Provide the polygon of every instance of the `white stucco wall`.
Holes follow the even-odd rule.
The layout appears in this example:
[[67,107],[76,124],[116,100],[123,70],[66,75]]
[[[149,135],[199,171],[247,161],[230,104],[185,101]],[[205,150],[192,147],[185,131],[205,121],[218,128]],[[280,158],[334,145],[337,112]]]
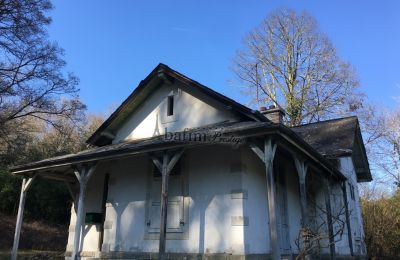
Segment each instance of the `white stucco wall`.
[[[356,174],[352,158],[349,156],[340,158],[340,170],[348,179],[346,188],[349,205],[351,227],[353,243],[354,253],[364,255],[366,254],[366,247],[364,241],[364,236],[363,223],[361,213],[360,200],[358,187],[357,182]],[[354,188],[354,193],[355,197],[354,200],[351,198],[348,183],[352,184]]]
[[[187,239],[175,240],[167,240],[167,252],[202,253],[261,254],[269,252],[269,233],[265,178],[263,164],[247,149],[234,149],[222,146],[214,146],[206,148],[198,148],[187,151],[185,158],[189,166],[188,174],[189,212],[188,222],[189,230]],[[106,212],[106,225],[103,249],[114,251],[158,252],[158,239],[151,240],[145,239],[146,227],[146,206],[147,178],[151,163],[147,157],[141,156],[113,162],[104,170],[99,170],[99,176],[93,175],[87,194],[86,211],[93,211],[100,210],[99,200],[101,201],[104,172],[110,172],[108,200]],[[85,236],[83,251],[98,251],[98,241],[99,233],[94,225]],[[70,232],[69,245],[73,245],[73,236],[74,232]],[[75,222],[75,215],[72,209],[71,228]]]
[[[85,212],[95,212],[100,213],[102,209],[102,202],[104,179],[104,174],[108,171],[110,166],[109,162],[99,163],[99,164],[95,172],[88,183],[86,190],[85,203]],[[83,233],[85,243],[84,246],[80,245],[85,251],[97,251],[99,242],[99,225],[85,225]],[[68,242],[67,247],[67,251],[72,251],[72,247],[74,242],[75,227],[76,219],[76,215],[74,205],[72,205],[71,210],[71,216],[69,230]],[[77,191],[79,190],[79,187],[76,187]]]
[[[223,108],[222,106],[217,108],[218,104],[211,101],[209,97],[203,96],[204,102],[194,95],[184,91],[173,85],[163,85],[156,90],[147,99],[122,126],[117,133],[113,143],[117,143],[123,140],[130,140],[146,138],[154,136],[156,133],[165,134],[165,128],[168,128],[168,132],[181,131],[186,128],[193,128],[221,122],[226,120],[237,121],[237,117],[232,113]],[[174,95],[174,116],[167,116],[167,95]],[[209,105],[214,104],[215,106]]]
[[[331,201],[332,215],[334,218],[332,222],[333,224],[333,228],[334,234],[337,234],[335,238],[335,242],[336,252],[341,255],[345,254],[346,255],[350,254],[350,250],[348,238],[348,232],[345,213],[343,197],[343,192],[341,187],[341,183],[336,183],[331,185],[331,194],[330,199]],[[340,234],[340,230],[344,231]],[[336,220],[337,217],[341,220]]]
[[[222,253],[243,254],[246,250],[250,253],[268,253],[268,232],[265,181],[261,165],[250,163],[240,163],[243,151],[221,147],[195,149],[188,152],[185,159],[188,160],[189,167],[188,178],[190,204],[189,209],[189,234],[188,239],[180,240],[167,240],[167,252],[206,253]],[[105,236],[105,243],[109,244],[111,250],[158,252],[158,240],[144,240],[145,228],[146,173],[148,174],[149,160],[136,158],[119,162],[112,174],[116,182],[109,188],[109,196],[111,201],[115,201],[115,205],[107,207],[107,220],[114,222],[113,227]],[[247,199],[238,199],[232,198],[232,191],[245,190],[248,194]],[[232,218],[244,217],[248,219],[248,226],[232,225]],[[120,222],[119,226],[116,222]]]
[[299,231],[301,227],[301,207],[299,197],[299,184],[298,175],[296,170],[293,164],[293,161],[285,160],[284,163],[285,167],[282,173],[285,174],[287,190],[288,208],[289,228],[290,236],[290,240],[292,252],[299,252],[295,242],[299,235]]
[[[264,165],[248,147],[234,148],[228,146],[216,146],[188,149],[184,155],[187,186],[186,199],[189,207],[186,225],[188,229],[187,236],[179,239],[168,239],[166,247],[167,252],[188,253],[227,253],[236,255],[249,254],[262,254],[270,252],[269,224],[267,205],[267,196]],[[104,173],[110,173],[109,187],[104,236],[103,251],[158,252],[158,239],[147,238],[146,209],[149,176],[151,172],[152,163],[148,157],[144,155],[100,164],[89,183],[85,203],[87,212],[101,212],[101,202],[103,190]],[[286,184],[287,210],[289,229],[290,251],[297,252],[295,243],[300,227],[300,219],[299,186],[297,173],[290,159],[280,158],[279,162],[282,166],[278,173],[284,176]],[[99,251],[100,227],[86,225],[82,251]],[[354,213],[352,220],[352,231],[356,234],[363,234],[356,203],[352,203],[349,198],[350,208]],[[336,246],[338,254],[349,254],[347,236],[346,232]],[[75,220],[75,214],[72,208],[69,240],[67,251],[71,251],[73,240]],[[318,188],[316,202],[324,208],[325,203],[323,190]],[[335,194],[341,198],[340,185],[332,187],[332,203],[335,207]],[[351,173],[351,160],[343,159],[342,170]],[[324,248],[321,252],[328,253],[330,249]]]

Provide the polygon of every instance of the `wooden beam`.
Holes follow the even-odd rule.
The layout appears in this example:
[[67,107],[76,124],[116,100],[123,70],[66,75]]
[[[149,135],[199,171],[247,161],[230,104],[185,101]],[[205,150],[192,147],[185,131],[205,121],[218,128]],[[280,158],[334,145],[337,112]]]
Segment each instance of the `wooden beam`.
[[162,171],[162,166],[163,168],[162,163],[159,159],[153,156],[150,156],[154,164],[161,173]]
[[169,162],[167,168],[167,172],[170,173],[173,168],[177,162],[178,162],[182,155],[184,151],[184,149],[179,150],[175,155],[174,153],[174,155],[170,161]]
[[249,145],[253,152],[258,156],[261,161],[265,163],[265,158],[263,157],[265,157],[264,153],[257,145],[253,143],[249,143]]
[[79,182],[79,188],[78,207],[75,228],[74,240],[72,256],[71,258],[72,260],[79,259],[79,254],[80,250],[79,249],[82,227],[84,220],[84,203],[87,184],[90,178],[93,174],[98,164],[95,164],[91,166],[84,166],[80,169],[73,170]]
[[326,214],[327,219],[328,231],[330,250],[330,259],[335,260],[336,259],[335,244],[333,228],[332,220],[331,201],[330,197],[331,193],[331,189],[329,180],[325,179],[324,180],[324,184],[325,188],[324,192],[325,198]]
[[[308,158],[309,166],[326,176],[328,175],[333,177],[337,179],[345,179],[345,176],[342,174],[337,170],[336,171],[330,168],[329,167],[307,151],[305,149],[295,142],[289,137],[284,134],[280,134],[283,140],[278,140],[277,143],[279,147],[283,148],[288,151],[292,154],[295,155],[299,153],[299,151],[306,157]],[[340,176],[339,177],[336,173],[340,174]]]
[[295,156],[294,159],[295,164],[299,179],[300,197],[301,212],[302,218],[302,227],[305,228],[309,228],[308,206],[307,200],[306,183],[306,179],[308,167],[305,162],[306,161],[302,160]]
[[76,197],[77,199],[76,193],[77,195],[76,188],[77,187],[73,187],[72,184],[73,183],[68,182],[64,182],[67,187],[69,193],[75,205],[76,201]]
[[351,255],[353,256],[354,254],[352,237],[350,221],[350,216],[348,206],[348,200],[346,186],[346,181],[343,181],[342,184],[343,202],[344,200],[345,212],[346,222],[348,234],[348,241]]
[[99,237],[98,250],[101,251],[104,240],[104,235],[105,231],[104,227],[106,218],[106,206],[108,195],[109,182],[110,174],[108,173],[106,173],[104,177],[103,186],[102,206],[102,216],[101,229]]
[[168,183],[169,179],[168,164],[168,160],[169,160],[167,151],[165,151],[163,155],[162,174],[161,200],[160,219],[160,227],[159,250],[159,259],[162,260],[166,259],[165,251],[166,243],[166,232],[167,218],[168,196]]
[[277,147],[276,143],[273,144],[271,138],[266,138],[264,141],[264,152],[260,147],[253,143],[249,143],[250,148],[265,165],[266,181],[267,185],[268,203],[269,225],[269,232],[271,244],[271,251],[275,260],[281,259],[280,244],[278,231],[277,218],[276,193],[274,176],[273,175],[273,162],[275,155]]
[[16,260],[17,258],[18,247],[19,245],[20,233],[22,225],[24,209],[26,198],[27,192],[36,177],[36,175],[32,176],[34,177],[28,179],[24,178],[22,182],[20,197],[18,212],[15,230],[13,245],[11,256],[11,260]]
[[161,195],[160,212],[160,227],[159,250],[159,259],[162,260],[166,259],[165,249],[166,247],[166,239],[167,219],[168,197],[168,191],[169,175],[173,168],[182,156],[184,149],[181,149],[173,155],[171,159],[169,159],[169,154],[165,150],[163,154],[162,165],[159,159],[152,157],[152,159],[156,166],[159,168],[162,175]]
[[38,173],[38,176],[43,177],[49,179],[61,181],[73,183],[76,182],[76,178],[70,175],[53,174],[45,172],[43,173]]
[[273,174],[273,162],[277,146],[277,145],[272,143],[272,140],[269,138],[264,140],[264,160],[265,166],[267,187],[268,201],[268,205],[269,217],[271,249],[272,249],[273,259],[277,260],[281,259],[280,244],[279,235],[278,233],[277,214],[276,195],[275,182]]

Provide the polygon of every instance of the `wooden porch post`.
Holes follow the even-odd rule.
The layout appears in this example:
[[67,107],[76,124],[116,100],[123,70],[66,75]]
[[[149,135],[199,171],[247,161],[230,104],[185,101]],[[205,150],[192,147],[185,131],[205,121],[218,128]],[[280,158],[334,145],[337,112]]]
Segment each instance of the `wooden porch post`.
[[349,211],[348,207],[348,203],[346,187],[346,181],[343,181],[342,184],[343,202],[344,200],[345,211],[346,223],[348,231],[348,237],[350,252],[353,257],[354,254],[352,242],[352,237],[350,221]]
[[158,168],[162,175],[161,197],[160,214],[160,228],[159,249],[159,259],[162,260],[166,259],[165,249],[166,247],[166,239],[167,219],[168,197],[168,192],[169,174],[175,165],[181,157],[184,151],[183,149],[173,155],[172,159],[170,161],[167,151],[164,150],[162,164],[156,157],[152,157],[153,162],[157,168]]
[[23,179],[21,189],[19,205],[17,219],[16,223],[14,239],[13,244],[11,259],[16,260],[17,258],[17,253],[19,244],[20,234],[22,224],[24,209],[27,191],[30,187],[32,183],[36,176],[32,176],[34,177],[28,179],[24,178]]
[[295,157],[294,159],[299,179],[300,191],[301,212],[302,218],[302,227],[304,228],[308,228],[309,226],[308,207],[307,203],[306,182],[305,184],[308,166],[305,163],[305,162]]
[[169,176],[169,172],[167,171],[168,163],[168,156],[167,152],[164,152],[163,157],[162,172],[161,170],[162,176],[161,198],[160,221],[160,228],[159,249],[159,259],[165,259],[166,235],[167,214],[168,200],[168,192]]
[[71,259],[75,260],[76,259],[80,259],[79,254],[79,248],[82,228],[82,224],[84,219],[84,202],[86,189],[88,181],[93,174],[96,168],[96,164],[90,167],[82,167],[80,171],[78,170],[74,170],[74,173],[77,178],[79,182],[79,189],[78,206],[75,227],[73,250]]
[[270,231],[270,235],[273,259],[277,260],[281,258],[280,249],[278,230],[277,217],[276,195],[275,184],[273,173],[273,162],[277,146],[275,143],[274,145],[269,137],[264,140],[264,152],[258,146],[251,144],[250,147],[263,162],[264,162],[265,166],[268,200],[268,207]]
[[301,236],[305,253],[306,253],[306,259],[309,259],[310,255],[310,242],[309,238],[310,222],[308,212],[307,194],[306,185],[306,179],[308,167],[304,160],[299,159],[295,156],[294,158],[295,164],[299,179],[300,197],[301,215],[302,219],[301,224]]
[[331,193],[331,189],[329,180],[325,179],[324,178],[324,182],[325,190],[324,192],[325,196],[325,201],[327,217],[328,233],[329,237],[330,253],[331,259],[336,259],[335,244],[334,238],[333,235],[333,231],[332,218],[330,197]]

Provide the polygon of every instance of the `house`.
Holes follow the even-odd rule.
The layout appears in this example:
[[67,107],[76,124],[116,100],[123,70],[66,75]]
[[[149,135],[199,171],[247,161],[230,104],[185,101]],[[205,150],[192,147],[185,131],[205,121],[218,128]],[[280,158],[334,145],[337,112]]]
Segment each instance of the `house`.
[[14,167],[11,173],[24,177],[22,186],[13,251],[16,256],[25,199],[30,185],[37,176],[67,183],[74,202],[71,211],[68,243],[66,247],[66,259],[90,258],[113,259],[159,258],[184,259],[206,258],[211,259],[290,259],[297,255],[310,257],[317,256],[328,259],[357,257],[366,258],[366,252],[357,183],[372,180],[357,118],[352,117],[336,119],[289,128],[282,124],[284,112],[278,108],[252,110],[173,70],[161,63],[146,77],[132,93],[86,142],[93,148],[81,152]]

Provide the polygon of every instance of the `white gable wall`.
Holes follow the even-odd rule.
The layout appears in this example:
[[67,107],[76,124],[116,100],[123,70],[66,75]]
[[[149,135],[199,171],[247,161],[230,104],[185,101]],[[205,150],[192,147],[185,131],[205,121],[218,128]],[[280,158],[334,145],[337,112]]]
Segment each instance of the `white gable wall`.
[[[165,128],[168,128],[168,132],[181,131],[187,128],[193,128],[217,123],[228,120],[233,121],[238,121],[238,118],[230,112],[221,108],[217,108],[209,104],[216,104],[207,96],[202,97],[203,101],[191,94],[180,89],[174,85],[163,85],[151,94],[141,106],[127,120],[117,132],[113,143],[117,143],[124,140],[132,140],[152,137],[157,134],[164,134]],[[168,95],[174,95],[174,116],[167,116],[167,99]]]
[[[349,179],[346,183],[346,188],[350,214],[350,222],[352,234],[354,253],[364,255],[366,254],[366,249],[364,241],[364,236],[363,223],[361,214],[361,210],[359,192],[357,183],[357,179],[355,169],[352,158],[349,156],[347,157],[342,157],[339,159],[340,163],[340,171]],[[351,184],[354,188],[354,199],[351,198],[350,190],[348,184]]]

